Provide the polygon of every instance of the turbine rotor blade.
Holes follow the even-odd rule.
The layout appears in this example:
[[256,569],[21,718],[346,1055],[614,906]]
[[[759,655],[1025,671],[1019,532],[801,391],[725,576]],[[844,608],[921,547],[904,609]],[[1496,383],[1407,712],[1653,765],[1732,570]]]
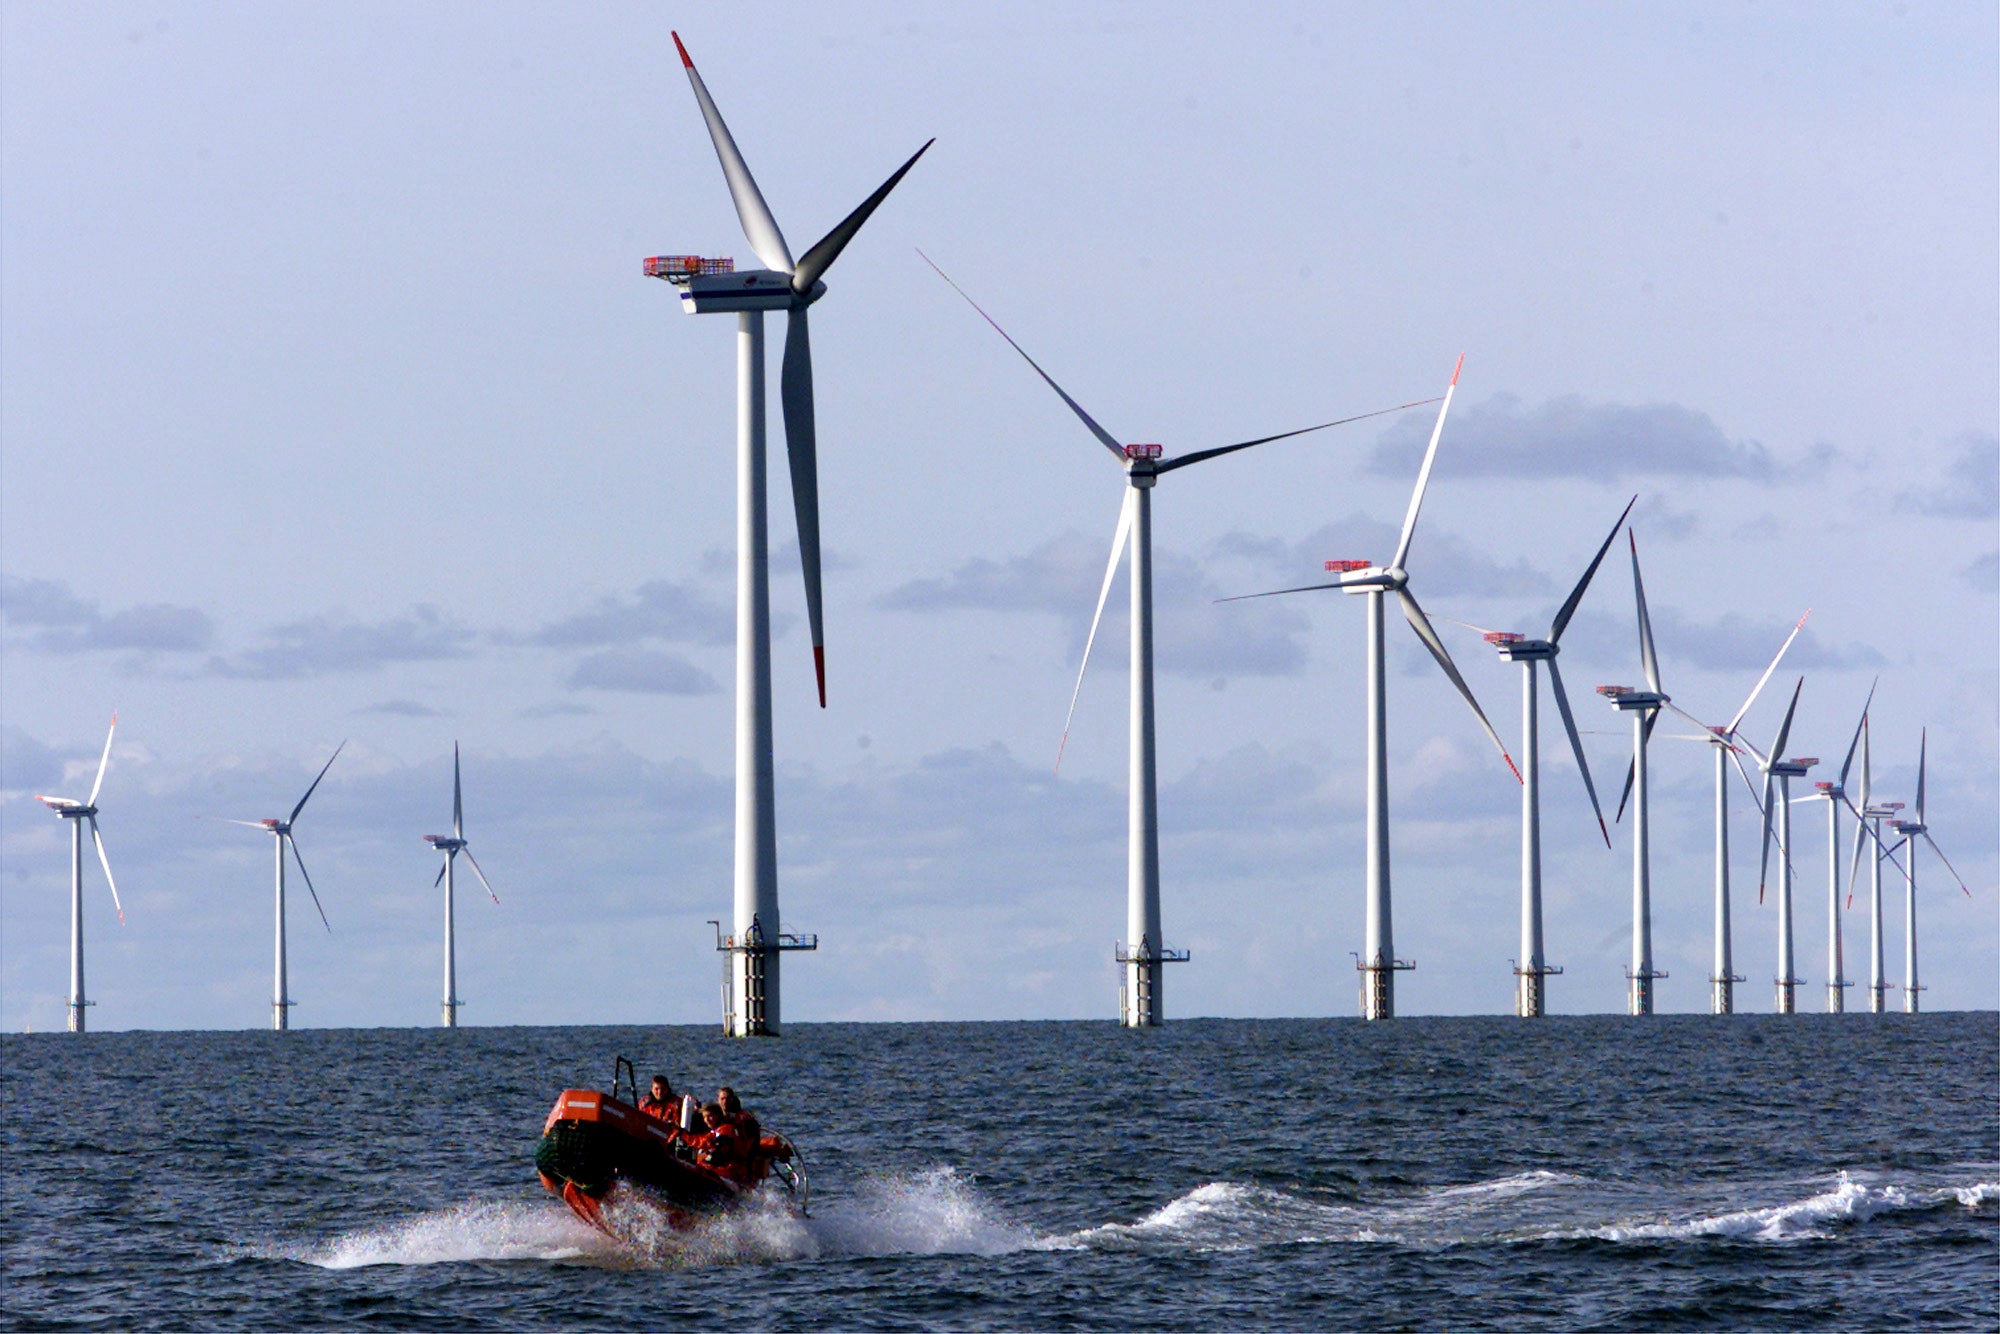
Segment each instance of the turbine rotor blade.
[[920,249],[919,256],[992,326],[1057,394],[1099,441],[1123,464],[1127,460],[1123,446],[1107,432],[1010,337],[1002,327]]
[[1128,486],[1122,503],[1107,566],[1065,722],[1054,770],[1059,773],[1060,764],[1099,624],[1117,568],[1132,526],[1137,492]]
[[84,804],[92,806],[96,805],[97,800],[106,771],[113,738],[117,724],[117,715],[114,709],[103,751],[100,760],[100,764],[88,798]]
[[1850,809],[1855,811],[1857,823],[1850,862],[1849,883],[1846,902],[1848,909],[1852,907],[1861,856],[1870,833],[1869,822],[1853,804],[1849,803]]
[[[1956,871],[1954,867],[1930,834],[1926,831],[1922,836],[1926,842],[1936,854],[1967,897],[1971,897],[1969,888]],[[1911,855],[1914,857],[1914,848]]]
[[1650,690],[1657,693],[1664,693],[1661,685],[1653,634],[1646,602],[1636,549],[1636,536],[1628,530],[1628,541],[1630,545],[1642,663],[1644,674]]
[[1465,354],[1461,353],[1441,405],[1404,521],[1394,559],[1390,563],[1391,568],[1403,568],[1412,539],[1421,505],[1432,469],[1442,430],[1462,367]]
[[815,284],[880,204],[934,142],[934,137],[922,146],[875,191],[824,237],[810,248],[798,262],[792,278],[792,289],[798,296],[807,296]]
[[459,744],[454,741],[454,791],[453,834],[455,838],[463,838],[462,797]]
[[1396,589],[1404,615],[1435,660],[1457,689],[1499,751],[1518,782],[1524,781],[1519,770],[1456,667],[1448,651],[1415,598],[1406,587]]
[[767,267],[790,275],[795,266],[781,232],[730,133],[677,33],[671,34],[687,72],[730,191],[746,238],[754,251]]
[[302,877],[307,884],[310,895],[326,929],[330,932],[330,925],[324,913],[323,907],[317,897],[316,890],[304,863],[294,837],[287,833],[281,836],[289,846]]
[[817,486],[816,439],[808,312],[802,304],[789,312],[781,376],[781,398],[810,634],[820,706],[826,707],[819,514]]
[[1769,763],[1776,764],[1782,760],[1795,714],[1796,707],[1802,690],[1803,680],[1802,675],[1795,686],[1795,690],[1769,755]]
[[434,890],[443,883],[451,858],[456,854],[451,851],[447,851],[445,858],[433,883]]
[[1844,788],[1864,729],[1872,702],[1872,697],[1879,682],[1879,676],[1873,681],[1852,739],[1839,773],[1838,785]]
[[1555,657],[1551,656],[1547,661],[1555,700],[1603,837],[1607,848],[1611,846],[1608,833],[1587,761]]
[[1551,624],[1550,644],[1558,643],[1609,547],[1639,498],[1635,494],[1621,513],[1575,587],[1559,610]]
[[499,901],[495,892],[468,848],[464,850],[469,862],[482,884],[486,889],[493,902],[497,906]]
[[[1759,903],[1763,902],[1768,879],[1769,849],[1774,836],[1772,792],[1775,783],[1770,767],[1781,761],[1803,683],[1802,676],[1798,682],[1768,759],[1760,762],[1764,769],[1763,795],[1760,804],[1763,809],[1763,831],[1760,858]],[[1789,853],[1781,844],[1781,853],[1789,864]]]
[[1440,399],[1421,400],[1308,427],[1229,445],[1200,450],[1164,461],[1155,468],[1156,473],[1165,473],[1187,465],[1263,444],[1321,430],[1440,401]]
[[286,824],[294,822],[332,764],[347,743],[343,740],[318,774],[287,818]]
[[1727,730],[1732,736],[1782,659],[1784,655],[1813,612],[1809,607],[1799,619],[1771,662],[1729,724]]
[[124,925],[125,919],[121,902],[119,898],[96,817],[88,817],[93,842],[97,856],[104,871],[114,902],[120,924]]
[[1926,759],[1927,755],[1927,727],[1920,732],[1920,752],[1919,775],[1916,791],[1915,804],[1918,824],[1925,824]]
[[[1634,790],[1636,778],[1636,755],[1633,760],[1629,761],[1617,813],[1614,818],[1614,822],[1622,822],[1622,814]],[[1645,717],[1642,727],[1640,745],[1647,745],[1657,724],[1660,710],[1654,710]]]

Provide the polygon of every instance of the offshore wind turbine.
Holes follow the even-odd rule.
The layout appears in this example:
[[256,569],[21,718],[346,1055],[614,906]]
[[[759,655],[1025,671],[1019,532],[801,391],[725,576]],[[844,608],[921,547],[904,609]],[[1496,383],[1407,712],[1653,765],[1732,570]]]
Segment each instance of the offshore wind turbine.
[[1728,824],[1728,798],[1727,771],[1733,763],[1755,802],[1759,796],[1742,763],[1739,751],[1746,746],[1739,731],[1742,722],[1811,613],[1810,609],[1800,618],[1735,715],[1724,725],[1708,725],[1671,702],[1667,707],[1704,730],[1697,739],[1711,745],[1715,766],[1715,832],[1714,958],[1711,976],[1711,1012],[1718,1015],[1733,1013],[1733,986],[1746,978],[1733,972]]
[[1609,837],[1557,662],[1559,641],[1612,542],[1636,502],[1636,495],[1626,506],[1552,622],[1547,640],[1533,640],[1512,632],[1482,631],[1486,641],[1496,647],[1502,658],[1523,665],[1522,850],[1521,950],[1516,967],[1516,1014],[1522,1017],[1539,1017],[1545,1014],[1544,979],[1563,970],[1545,962],[1541,875],[1539,740],[1537,663],[1546,662],[1556,703],[1607,848]]
[[464,837],[459,747],[454,741],[454,776],[453,831],[451,835],[424,835],[424,840],[445,856],[433,889],[441,884],[444,889],[445,931],[444,954],[444,997],[442,1005],[442,1027],[456,1028],[456,1010],[464,1003],[457,998],[455,983],[455,950],[454,865],[456,856],[462,852],[494,903],[498,904],[497,895],[473,856]]
[[1920,985],[1918,967],[1916,909],[1916,859],[1918,838],[1928,844],[1968,897],[1971,892],[1928,831],[1925,815],[1927,728],[1920,735],[1919,774],[1914,803],[1916,819],[1912,820],[1891,819],[1891,829],[1903,837],[1905,853],[1906,911],[1905,1009],[1911,1015],[1919,1012],[1919,994],[1924,988]]
[[765,269],[735,271],[731,260],[682,256],[650,257],[644,271],[674,284],[689,314],[734,312],[738,317],[736,795],[733,931],[717,943],[727,960],[725,1031],[734,1036],[776,1035],[780,1028],[780,957],[783,951],[816,948],[816,938],[782,933],[778,899],[772,730],[766,468],[765,311],[783,310],[788,314],[780,393],[820,707],[826,702],[815,422],[807,309],[827,291],[822,277],[872,213],[930,145],[929,141],[795,263],[776,221],[677,33],[674,40],[712,140],[746,238]]
[[1635,816],[1633,831],[1633,933],[1631,959],[1628,965],[1628,1012],[1635,1016],[1653,1013],[1653,982],[1668,975],[1653,967],[1650,900],[1650,843],[1647,748],[1661,709],[1671,702],[1662,688],[1654,642],[1636,550],[1636,538],[1628,528],[1642,666],[1648,686],[1643,690],[1620,685],[1600,685],[1596,690],[1617,709],[1633,717],[1634,754],[1617,818],[1622,819],[1626,797],[1631,798]]
[[275,936],[273,1008],[273,1029],[279,1032],[288,1029],[288,1010],[294,1003],[288,996],[286,937],[286,851],[289,847],[324,927],[330,932],[330,927],[293,836],[293,826],[311,796],[346,743],[342,741],[287,817],[256,821],[230,819],[225,822],[263,830],[274,836]]
[[1844,989],[1851,985],[1845,978],[1841,915],[1842,909],[1839,872],[1840,852],[1839,814],[1843,805],[1855,814],[1858,834],[1866,835],[1866,824],[1861,812],[1846,795],[1846,784],[1865,728],[1875,686],[1872,685],[1837,779],[1816,782],[1814,793],[1801,797],[1802,801],[1826,801],[1829,816],[1828,869],[1829,880],[1828,1013],[1844,1013]]
[[1160,476],[1189,465],[1263,444],[1415,406],[1410,404],[1167,458],[1159,443],[1120,443],[1038,365],[1006,331],[926,255],[925,262],[980,314],[1062,400],[1125,472],[1126,486],[1106,568],[1057,755],[1059,767],[1097,630],[1124,550],[1130,542],[1130,708],[1128,790],[1128,939],[1115,947],[1115,957],[1122,969],[1120,1015],[1124,1027],[1152,1027],[1164,1023],[1163,971],[1166,964],[1188,961],[1188,951],[1169,949],[1164,942],[1160,888],[1155,739],[1151,492]]
[[106,770],[117,718],[114,710],[97,772],[87,799],[80,801],[69,798],[37,795],[37,799],[71,825],[71,975],[68,1008],[68,1031],[78,1033],[86,1032],[86,1009],[95,1002],[87,1000],[84,977],[82,870],[82,834],[84,822],[88,823],[94,848],[107,880],[121,926],[124,918],[96,817],[99,812],[97,801]]
[[1769,755],[1753,753],[1763,774],[1763,832],[1760,865],[1759,903],[1763,901],[1769,866],[1769,854],[1775,820],[1779,857],[1778,908],[1778,971],[1775,980],[1775,1009],[1779,1014],[1795,1014],[1795,991],[1803,980],[1795,974],[1793,915],[1794,874],[1791,853],[1790,781],[1802,777],[1819,762],[1817,757],[1782,758],[1804,680],[1800,677]]
[[1870,874],[1870,1012],[1880,1014],[1886,1011],[1886,994],[1890,988],[1885,971],[1885,947],[1882,884],[1882,864],[1887,849],[1880,835],[1883,820],[1896,818],[1896,812],[1905,807],[1901,802],[1872,803],[1871,725],[1869,714],[1864,710],[1861,728],[1861,767],[1858,805],[1860,810],[1849,874],[1848,907],[1852,906],[1854,887],[1865,842],[1872,839],[1879,851],[1869,859]]
[[1394,973],[1414,968],[1414,962],[1396,958],[1393,946],[1387,779],[1384,599],[1393,592],[1409,625],[1461,695],[1518,780],[1521,775],[1411,590],[1407,561],[1420,508],[1465,356],[1460,354],[1424,456],[1393,557],[1385,567],[1362,560],[1331,560],[1325,567],[1339,576],[1331,582],[1247,596],[1266,596],[1329,589],[1365,596],[1367,647],[1366,912],[1365,956],[1356,959],[1362,976],[1361,1014],[1370,1020],[1394,1016]]

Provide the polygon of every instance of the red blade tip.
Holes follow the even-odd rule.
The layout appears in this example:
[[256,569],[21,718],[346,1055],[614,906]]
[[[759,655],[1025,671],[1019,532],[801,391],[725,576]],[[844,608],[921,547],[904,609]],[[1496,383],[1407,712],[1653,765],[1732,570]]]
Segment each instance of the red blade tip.
[[815,645],[813,649],[820,707],[826,708],[826,692],[825,659],[823,646]]
[[1466,354],[1462,352],[1459,357],[1451,380],[1451,385],[1455,387],[1462,369],[1464,359]]
[[692,69],[693,63],[676,31],[671,33],[672,39],[685,68]]

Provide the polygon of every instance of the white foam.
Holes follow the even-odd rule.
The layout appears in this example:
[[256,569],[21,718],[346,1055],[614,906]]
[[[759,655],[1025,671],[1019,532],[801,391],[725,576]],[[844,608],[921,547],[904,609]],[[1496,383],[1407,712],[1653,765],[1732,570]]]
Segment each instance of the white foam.
[[539,1201],[532,1204],[472,1202],[449,1209],[425,1213],[387,1227],[343,1234],[325,1242],[250,1247],[253,1253],[337,1270],[374,1265],[419,1265],[487,1260],[600,1260],[612,1254],[608,1240],[559,1205],[553,1208]]
[[1617,1241],[1715,1236],[1777,1242],[1827,1238],[1837,1226],[1863,1222],[1885,1213],[1928,1209],[1955,1200],[1972,1209],[1989,1199],[2000,1198],[2000,1183],[1981,1183],[1968,1187],[1914,1189],[1894,1184],[1873,1185],[1843,1170],[1829,1189],[1796,1201],[1714,1215],[1642,1224],[1622,1224],[1556,1234],[1567,1238],[1588,1237]]

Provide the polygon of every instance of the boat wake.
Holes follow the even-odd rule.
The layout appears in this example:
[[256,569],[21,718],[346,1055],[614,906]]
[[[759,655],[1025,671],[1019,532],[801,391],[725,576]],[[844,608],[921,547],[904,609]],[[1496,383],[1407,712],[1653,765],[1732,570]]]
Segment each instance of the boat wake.
[[243,1248],[250,1254],[333,1269],[487,1261],[533,1261],[619,1268],[675,1268],[820,1259],[953,1254],[992,1256],[1030,1250],[1129,1252],[1214,1252],[1309,1244],[1393,1244],[1419,1248],[1552,1242],[1669,1243],[1713,1238],[1766,1243],[1811,1242],[1886,1216],[1957,1210],[2000,1220],[2000,1166],[1977,1165],[1951,1174],[1955,1181],[1923,1183],[1861,1171],[1783,1182],[1668,1188],[1538,1171],[1367,1202],[1331,1199],[1304,1192],[1225,1182],[1202,1185],[1133,1222],[1109,1222],[1065,1233],[1042,1234],[1019,1224],[950,1167],[871,1179],[843,1198],[820,1200],[812,1218],[797,1218],[774,1201],[713,1219],[688,1232],[674,1232],[641,1205],[611,1206],[605,1211],[618,1239],[601,1234],[552,1201],[473,1202],[320,1242]]

